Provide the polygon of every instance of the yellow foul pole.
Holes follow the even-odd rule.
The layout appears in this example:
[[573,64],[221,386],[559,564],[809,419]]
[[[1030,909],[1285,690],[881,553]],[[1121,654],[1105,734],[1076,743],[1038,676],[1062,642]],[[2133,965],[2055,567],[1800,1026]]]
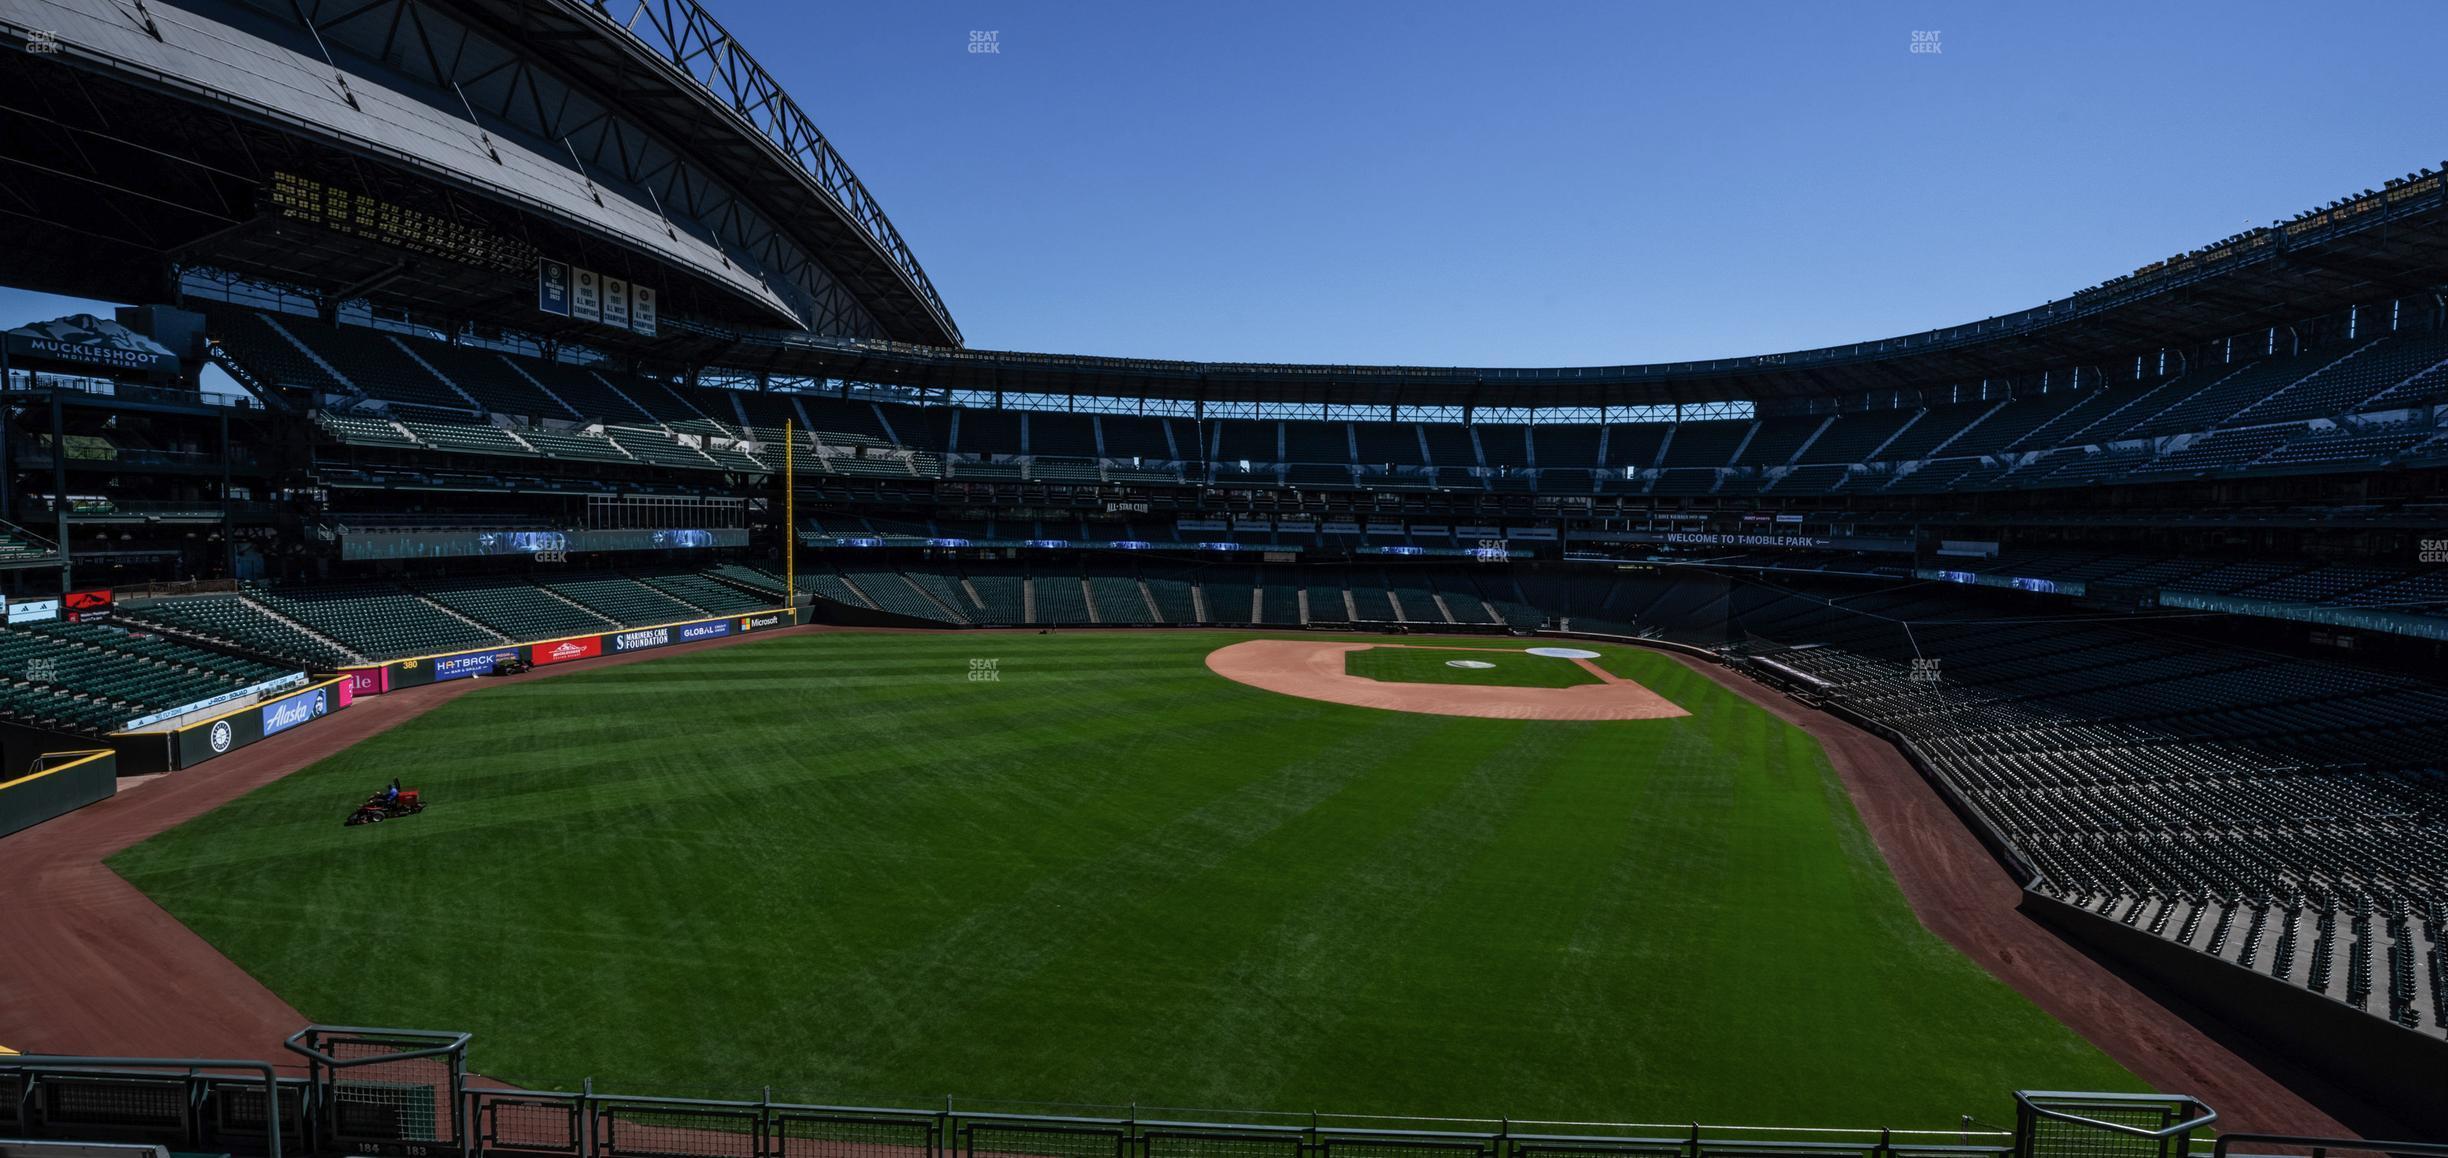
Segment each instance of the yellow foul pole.
[[785,523],[784,548],[786,563],[786,608],[793,608],[792,615],[795,622],[795,570],[796,548],[795,503],[795,437],[792,419],[786,418],[783,430],[785,438]]

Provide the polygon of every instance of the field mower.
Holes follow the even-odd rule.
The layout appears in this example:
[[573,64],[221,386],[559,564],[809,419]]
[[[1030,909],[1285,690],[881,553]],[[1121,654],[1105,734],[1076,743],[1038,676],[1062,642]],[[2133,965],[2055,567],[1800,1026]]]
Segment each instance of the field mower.
[[389,819],[420,813],[424,807],[417,789],[402,789],[397,779],[373,794],[344,820],[344,826],[378,823]]

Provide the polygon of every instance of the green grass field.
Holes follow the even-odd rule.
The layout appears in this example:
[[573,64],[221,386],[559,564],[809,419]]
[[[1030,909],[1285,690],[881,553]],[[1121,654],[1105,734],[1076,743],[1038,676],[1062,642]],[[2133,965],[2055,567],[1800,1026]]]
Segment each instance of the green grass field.
[[[1600,682],[1597,677],[1569,659],[1523,655],[1523,644],[1479,648],[1479,654],[1395,646],[1381,646],[1346,654],[1346,674],[1387,682],[1562,688]],[[1453,660],[1470,660],[1494,665],[1483,670],[1447,666]]]
[[[1607,647],[1606,665],[1692,710],[1687,719],[1548,723],[1421,716],[1293,700],[1215,677],[1200,659],[1237,636],[1203,633],[791,636],[584,674],[487,687],[118,856],[113,866],[313,1019],[474,1030],[473,1067],[523,1086],[641,1092],[775,1089],[790,1097],[926,1107],[944,1098],[1567,1119],[1953,1127],[1962,1111],[2003,1121],[2011,1088],[2138,1088],[2121,1069],[1918,926],[1813,741],[1662,655]],[[348,808],[395,773],[429,794],[423,816],[344,830]],[[989,659],[1000,679],[972,680],[973,661]]]

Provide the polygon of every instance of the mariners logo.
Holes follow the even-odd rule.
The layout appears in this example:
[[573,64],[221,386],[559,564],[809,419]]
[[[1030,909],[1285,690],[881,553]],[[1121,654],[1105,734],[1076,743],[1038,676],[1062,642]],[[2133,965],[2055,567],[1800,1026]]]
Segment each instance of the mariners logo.
[[226,753],[231,747],[233,738],[230,726],[225,720],[213,724],[208,735],[210,747],[216,753]]

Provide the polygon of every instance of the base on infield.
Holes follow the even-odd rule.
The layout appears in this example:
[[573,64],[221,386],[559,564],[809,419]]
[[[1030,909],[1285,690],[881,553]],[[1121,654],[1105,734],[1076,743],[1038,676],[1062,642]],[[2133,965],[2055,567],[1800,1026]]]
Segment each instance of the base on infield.
[[1345,673],[1346,654],[1378,647],[1429,647],[1434,650],[1487,651],[1481,648],[1291,640],[1250,640],[1210,651],[1205,666],[1228,679],[1276,693],[1347,705],[1416,713],[1486,718],[1576,721],[1637,720],[1688,716],[1689,712],[1640,684],[1614,675],[1586,659],[1574,659],[1600,681],[1593,684],[1559,688],[1380,682]]

